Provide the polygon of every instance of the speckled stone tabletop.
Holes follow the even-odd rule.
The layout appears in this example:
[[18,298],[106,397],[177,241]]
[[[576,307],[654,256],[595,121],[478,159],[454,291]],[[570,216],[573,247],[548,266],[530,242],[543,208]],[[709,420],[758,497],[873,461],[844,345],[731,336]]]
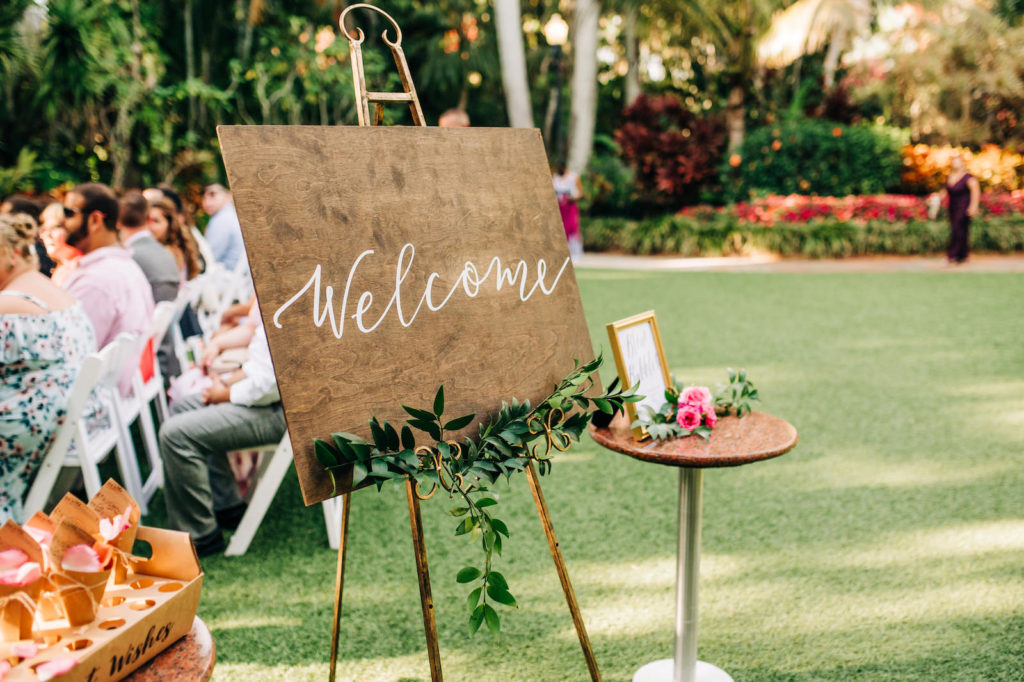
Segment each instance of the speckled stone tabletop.
[[660,441],[648,440],[638,442],[633,439],[627,416],[618,414],[607,427],[589,426],[590,434],[597,443],[609,449],[638,459],[677,467],[704,468],[737,466],[782,455],[796,446],[798,437],[796,429],[789,423],[775,416],[755,411],[741,419],[734,417],[721,417],[708,440],[695,436]]
[[209,630],[201,618],[195,617],[191,631],[123,680],[127,682],[206,682],[212,674],[215,661],[215,645]]

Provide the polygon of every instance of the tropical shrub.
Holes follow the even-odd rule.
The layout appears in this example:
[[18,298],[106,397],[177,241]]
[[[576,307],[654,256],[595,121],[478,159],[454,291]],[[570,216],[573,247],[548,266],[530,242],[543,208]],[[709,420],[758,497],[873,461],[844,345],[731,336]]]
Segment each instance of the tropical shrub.
[[895,188],[899,185],[902,158],[900,132],[876,126],[845,126],[822,120],[800,119],[785,121],[753,130],[747,136],[739,152],[730,156],[722,166],[723,189],[727,197],[737,200],[764,193],[789,194],[797,193],[842,196],[854,194],[879,194]]
[[635,169],[637,183],[644,199],[667,205],[681,206],[696,201],[703,186],[716,180],[720,161],[726,142],[724,122],[718,114],[709,113],[698,115],[691,112],[678,96],[669,94],[649,97],[642,96],[624,110],[622,123],[615,133],[615,139],[621,150],[622,159]]
[[912,193],[924,193],[940,190],[949,171],[951,159],[959,153],[964,157],[969,172],[976,176],[983,189],[1002,190],[1018,190],[1024,187],[1024,156],[1012,150],[1001,148],[996,145],[985,145],[979,152],[959,147],[918,144],[904,146],[903,153],[902,190]]
[[[947,219],[928,220],[923,198],[897,197],[890,201],[883,197],[858,198],[854,201],[834,200],[830,203],[809,197],[777,197],[725,208],[703,206],[678,213],[636,220],[619,217],[591,218],[582,222],[585,249],[593,251],[618,251],[642,254],[670,253],[687,256],[739,255],[758,252],[769,252],[784,256],[827,258],[882,254],[903,255],[942,253],[950,239]],[[982,217],[973,221],[970,237],[972,249],[1005,253],[1024,251],[1024,193],[991,197],[982,201]]]

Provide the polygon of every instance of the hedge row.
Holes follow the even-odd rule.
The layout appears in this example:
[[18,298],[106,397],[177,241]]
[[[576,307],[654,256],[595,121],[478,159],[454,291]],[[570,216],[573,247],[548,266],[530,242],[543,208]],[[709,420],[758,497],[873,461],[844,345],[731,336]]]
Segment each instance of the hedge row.
[[[948,242],[949,228],[947,221],[917,220],[894,222],[880,220],[850,221],[827,219],[801,223],[778,223],[772,226],[741,222],[733,216],[723,214],[710,220],[680,215],[661,216],[638,221],[614,217],[585,218],[581,221],[585,248],[591,251],[616,251],[640,254],[676,254],[684,256],[738,255],[755,251],[814,258],[830,258],[877,254],[906,255],[944,253]],[[1024,251],[1024,216],[978,218],[972,223],[970,239],[972,250],[1005,253]]]

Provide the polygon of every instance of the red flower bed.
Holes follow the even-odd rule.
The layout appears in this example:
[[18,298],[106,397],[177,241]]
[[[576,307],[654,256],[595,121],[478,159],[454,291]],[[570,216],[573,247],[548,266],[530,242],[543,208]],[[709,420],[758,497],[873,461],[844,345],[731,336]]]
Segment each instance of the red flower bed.
[[[684,208],[678,215],[700,218],[725,213],[732,215],[741,223],[772,225],[779,222],[794,223],[804,223],[820,219],[857,220],[886,220],[892,222],[902,222],[928,219],[929,197],[906,195],[873,195],[838,197],[825,197],[798,195],[760,197],[759,198],[725,207],[715,207],[704,205]],[[1024,213],[1024,190],[983,194],[980,201],[980,215],[1000,216]]]

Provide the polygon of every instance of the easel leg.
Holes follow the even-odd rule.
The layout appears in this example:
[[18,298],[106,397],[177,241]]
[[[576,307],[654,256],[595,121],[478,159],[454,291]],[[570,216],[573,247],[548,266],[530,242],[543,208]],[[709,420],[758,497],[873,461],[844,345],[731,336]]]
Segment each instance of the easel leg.
[[570,580],[548,510],[546,505],[533,462],[531,460],[527,470],[527,476],[556,568],[578,636],[591,677],[594,682],[600,682],[601,677],[593,651]]
[[430,664],[432,682],[443,682],[441,666],[438,639],[429,576],[420,510],[419,500],[415,492],[415,480],[407,479],[406,484],[408,502],[417,570],[428,656]]
[[336,668],[339,643],[339,632],[342,602],[344,571],[347,543],[347,533],[350,510],[351,493],[345,493],[342,498],[342,515],[340,529],[336,581],[331,650],[329,678],[330,682],[336,682]]

